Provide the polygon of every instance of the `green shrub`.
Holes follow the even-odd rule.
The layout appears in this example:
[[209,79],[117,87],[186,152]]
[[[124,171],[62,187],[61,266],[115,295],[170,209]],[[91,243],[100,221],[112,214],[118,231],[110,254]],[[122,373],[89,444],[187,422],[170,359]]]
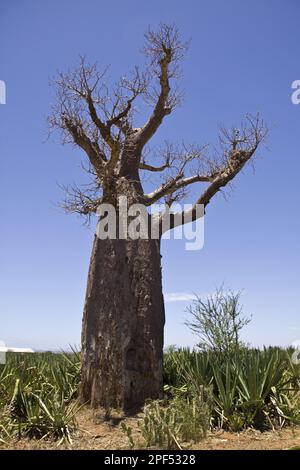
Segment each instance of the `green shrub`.
[[222,287],[212,295],[204,299],[198,296],[187,310],[190,313],[191,319],[185,323],[200,339],[198,346],[202,351],[212,350],[213,351],[221,352],[225,355],[230,355],[236,352],[242,345],[240,338],[240,331],[250,322],[250,318],[243,316],[243,309],[240,303],[241,292],[225,291]]
[[171,400],[167,402],[159,401],[153,401],[144,406],[144,416],[139,425],[142,435],[145,440],[147,447],[155,446],[164,449],[181,449],[183,444],[192,441],[196,442],[205,437],[210,425],[210,402],[209,398],[211,394],[202,387],[197,394],[191,395],[183,393],[179,393]]

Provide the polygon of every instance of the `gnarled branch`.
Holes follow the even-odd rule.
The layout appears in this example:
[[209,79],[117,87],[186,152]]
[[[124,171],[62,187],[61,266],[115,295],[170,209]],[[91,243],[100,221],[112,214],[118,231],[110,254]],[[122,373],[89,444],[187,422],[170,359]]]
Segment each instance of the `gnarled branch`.
[[[181,213],[181,218],[183,224],[196,220],[197,216],[197,205],[203,205],[205,207],[210,203],[211,199],[241,171],[254,154],[259,146],[265,139],[268,133],[268,129],[259,115],[253,116],[247,114],[245,123],[242,124],[241,129],[232,128],[228,131],[223,129],[220,138],[221,147],[223,150],[223,164],[218,171],[209,185],[200,196],[190,210],[185,211]],[[179,220],[178,214],[174,214],[170,225],[170,229],[175,228],[175,220]]]
[[145,35],[146,39],[145,53],[150,57],[152,74],[158,76],[159,82],[159,90],[154,92],[154,96],[148,90],[148,98],[156,103],[155,104],[152,114],[146,124],[140,130],[139,137],[140,145],[144,146],[155,133],[161,124],[165,116],[169,115],[180,100],[180,94],[175,90],[171,93],[170,79],[175,78],[178,70],[178,64],[187,46],[188,45],[180,41],[177,28],[173,25],[161,25],[157,32],[149,30]]
[[[168,168],[168,173],[166,180],[157,188],[153,192],[144,195],[145,204],[150,205],[167,196],[168,196],[168,200],[175,198],[170,198],[171,195],[194,183],[201,182],[211,182],[216,172],[216,165],[213,160],[209,160],[205,154],[207,146],[202,147],[196,146],[187,146],[185,145],[181,148],[177,148],[167,142],[162,152],[162,157],[165,164],[159,168]],[[182,197],[186,192],[181,192]],[[176,200],[180,199],[177,195],[175,199]]]
[[[171,203],[185,196],[192,184],[201,183],[206,186],[191,210],[184,214],[188,220],[195,220],[197,203],[207,206],[212,198],[237,175],[251,158],[266,135],[267,130],[259,116],[253,117],[247,115],[247,125],[243,125],[240,129],[222,130],[220,141],[221,151],[210,156],[205,147],[192,146],[179,148],[167,144],[158,163],[145,161],[143,157],[146,144],[159,128],[165,116],[171,113],[180,100],[180,95],[171,81],[178,77],[178,65],[187,46],[180,40],[176,26],[161,25],[158,31],[149,31],[146,35],[146,46],[144,51],[150,59],[148,73],[141,73],[137,67],[129,78],[123,77],[109,93],[104,81],[105,71],[99,72],[96,65],[89,65],[81,56],[79,66],[72,71],[64,74],[60,73],[55,81],[57,96],[52,115],[49,120],[51,128],[61,129],[63,136],[63,142],[70,142],[80,147],[86,154],[92,169],[92,176],[97,188],[95,195],[76,189],[72,204],[67,206],[76,212],[85,214],[93,212],[100,200],[99,192],[100,186],[109,200],[118,185],[118,180],[125,179],[132,185],[139,200],[150,206],[161,199]],[[142,127],[133,127],[134,103],[139,96],[145,96],[152,106],[152,115]],[[139,169],[164,177],[156,189],[145,195],[140,179]]]

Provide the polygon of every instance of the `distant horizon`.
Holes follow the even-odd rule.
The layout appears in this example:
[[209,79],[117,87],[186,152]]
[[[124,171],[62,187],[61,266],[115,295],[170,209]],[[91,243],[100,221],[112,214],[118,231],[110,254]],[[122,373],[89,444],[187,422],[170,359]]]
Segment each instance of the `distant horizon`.
[[[21,351],[16,352],[12,351],[8,351],[8,353],[24,354],[41,353],[46,353],[61,354],[66,353],[81,352],[80,348],[73,347],[72,349],[63,348],[61,349],[34,349],[29,346],[28,349],[33,349],[33,352]],[[269,345],[255,346],[250,344],[246,344],[245,347],[248,349],[254,349],[261,350],[271,348],[277,348],[287,350],[291,348],[295,350],[299,350],[299,346],[298,348],[292,345],[285,346],[279,345]],[[163,351],[166,352],[171,348],[180,349],[187,349],[199,351],[202,351],[196,344],[192,346],[181,346],[173,344],[167,345],[169,346],[164,346]],[[10,347],[8,344],[7,348],[10,349]],[[22,349],[24,348],[19,348]]]

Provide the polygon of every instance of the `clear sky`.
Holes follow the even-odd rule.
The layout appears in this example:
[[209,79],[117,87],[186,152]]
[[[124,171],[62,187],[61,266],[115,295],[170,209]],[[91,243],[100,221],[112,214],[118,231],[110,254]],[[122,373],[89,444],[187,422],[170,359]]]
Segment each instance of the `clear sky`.
[[183,68],[184,104],[163,125],[157,139],[205,143],[216,142],[219,125],[235,125],[248,112],[261,112],[271,129],[267,148],[261,149],[255,172],[250,167],[238,177],[226,201],[220,194],[209,206],[205,221],[205,246],[200,252],[184,251],[184,241],[163,241],[163,288],[166,295],[166,344],[193,345],[197,339],[184,327],[186,299],[194,293],[206,295],[222,284],[234,290],[245,289],[242,299],[246,313],[252,315],[252,323],[245,329],[244,338],[254,345],[271,344],[287,345],[300,338],[299,276],[300,272],[299,239],[300,107],[291,103],[291,83],[300,78],[299,46],[300,42],[300,3],[296,0],[195,0],[183,2],[171,0],[144,2],[135,0],[107,2],[100,0],[0,0],[0,77],[7,85],[7,105],[0,105],[0,191],[1,213],[0,248],[0,339],[10,346],[57,349],[80,343],[81,318],[88,266],[94,228],[86,229],[76,217],[63,214],[55,207],[62,195],[57,183],[81,182],[80,153],[68,146],[61,146],[57,137],[44,141],[47,133],[46,119],[52,98],[48,80],[58,69],[64,70],[76,63],[79,54],[86,54],[90,61],[105,65],[111,64],[110,75],[116,79],[144,60],[139,51],[148,25],[155,27],[159,22],[176,22],[183,36],[192,40]]

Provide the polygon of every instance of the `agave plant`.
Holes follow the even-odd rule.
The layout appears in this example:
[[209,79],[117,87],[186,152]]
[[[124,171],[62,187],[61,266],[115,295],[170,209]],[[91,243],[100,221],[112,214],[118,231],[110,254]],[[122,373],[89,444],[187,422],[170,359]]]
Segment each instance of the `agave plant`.
[[292,360],[292,351],[286,351],[279,348],[265,348],[264,350],[248,349],[244,347],[230,355],[215,351],[197,352],[186,349],[168,351],[165,358],[166,370],[165,380],[171,379],[164,388],[171,394],[196,396],[201,386],[211,387],[213,394],[213,405],[212,413],[215,425],[228,428],[236,431],[248,426],[253,426],[260,429],[271,428],[275,426],[281,426],[289,422],[299,422],[299,406],[300,402],[299,387],[299,365],[295,365]]
[[79,407],[76,398],[80,377],[80,355],[74,351],[70,354],[56,354],[46,353],[30,355],[8,355],[7,365],[0,367],[0,442],[6,442],[10,438],[23,436],[41,438],[51,437],[59,440],[59,444],[63,439],[71,443],[71,435],[77,427],[76,417]]

